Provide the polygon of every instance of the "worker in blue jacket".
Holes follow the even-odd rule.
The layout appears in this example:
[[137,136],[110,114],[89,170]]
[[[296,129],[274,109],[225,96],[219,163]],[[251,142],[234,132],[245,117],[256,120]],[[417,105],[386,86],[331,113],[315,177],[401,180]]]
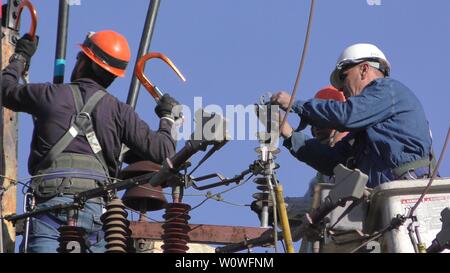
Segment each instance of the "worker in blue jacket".
[[[297,158],[324,174],[332,175],[334,167],[340,163],[352,168],[357,168],[369,176],[368,187],[375,187],[382,183],[404,179],[416,179],[429,176],[433,167],[432,142],[429,125],[421,104],[418,99],[410,89],[397,80],[388,78],[391,66],[384,54],[375,46],[371,44],[355,44],[345,49],[339,58],[330,80],[333,86],[343,91],[347,98],[346,102],[313,99],[306,101],[296,101],[291,109],[300,116],[302,126],[295,132],[287,123],[280,130],[281,134],[285,139],[283,144]],[[323,128],[333,128],[339,131],[350,131],[349,135],[332,147],[322,144],[318,141],[309,137],[300,130],[307,124]],[[289,94],[285,92],[279,92],[272,96],[271,103],[280,105],[283,110],[287,110],[290,98]]]
[[[131,55],[127,40],[117,32],[108,30],[95,33],[89,33],[80,48],[71,78],[72,84],[19,84],[19,80],[37,48],[38,40],[32,40],[27,34],[17,42],[15,53],[10,59],[10,63],[3,71],[2,95],[4,106],[14,111],[32,114],[34,121],[34,128],[28,165],[29,172],[34,176],[30,185],[38,208],[72,202],[74,194],[99,187],[112,181],[119,170],[119,160],[122,144],[130,148],[134,157],[159,163],[175,153],[176,142],[172,134],[175,116],[171,112],[179,103],[167,94],[160,100],[155,110],[160,119],[159,130],[153,131],[137,114],[132,108],[105,91],[117,77],[123,77]],[[31,221],[28,252],[56,252],[58,247],[59,227],[67,224],[67,216],[65,211],[37,215]],[[90,199],[82,210],[78,212],[77,226],[84,228],[87,233],[86,244],[90,252],[104,252],[104,243],[100,218],[102,211],[102,198]]]

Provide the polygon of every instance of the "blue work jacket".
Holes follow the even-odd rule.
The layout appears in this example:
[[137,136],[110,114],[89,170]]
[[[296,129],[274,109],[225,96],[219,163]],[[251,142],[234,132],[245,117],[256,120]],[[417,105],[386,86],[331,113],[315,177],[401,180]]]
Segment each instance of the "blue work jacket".
[[332,175],[334,167],[340,163],[357,168],[369,176],[368,186],[373,188],[382,183],[397,179],[391,170],[406,163],[430,157],[432,141],[428,122],[420,102],[411,90],[397,80],[386,78],[381,78],[373,81],[364,88],[360,95],[348,98],[346,102],[327,100],[312,99],[308,101],[297,101],[293,106],[293,111],[299,115],[304,123],[323,128],[332,128],[342,131],[350,131],[349,135],[332,147],[323,144],[300,131],[294,132],[293,136],[285,140],[284,144],[295,157],[321,172],[327,175]]

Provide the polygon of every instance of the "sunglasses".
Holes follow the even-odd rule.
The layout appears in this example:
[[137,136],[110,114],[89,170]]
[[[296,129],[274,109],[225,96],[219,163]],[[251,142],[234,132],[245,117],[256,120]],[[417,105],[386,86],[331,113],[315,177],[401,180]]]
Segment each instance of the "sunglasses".
[[339,79],[342,83],[343,82],[346,80],[348,73],[345,73],[348,71],[344,71],[344,72],[339,73]]
[[339,75],[338,75],[341,82],[345,81],[346,77],[347,79],[348,73],[346,72],[352,68],[360,64],[361,63],[350,63],[341,66]]

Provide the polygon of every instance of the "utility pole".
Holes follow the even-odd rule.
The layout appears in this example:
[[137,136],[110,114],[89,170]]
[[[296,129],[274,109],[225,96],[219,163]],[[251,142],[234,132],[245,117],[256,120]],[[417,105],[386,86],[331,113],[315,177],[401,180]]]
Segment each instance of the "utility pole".
[[[9,179],[2,179],[2,188],[7,189],[3,194],[1,200],[1,215],[6,215],[16,213],[17,201],[17,196],[16,187],[11,179],[17,179],[17,170],[18,126],[18,114],[1,106],[3,110],[0,127],[2,145],[1,156],[3,160],[3,167],[0,173]],[[21,1],[12,0],[8,0],[8,5],[3,14],[5,25],[1,26],[2,37],[1,42],[2,50],[2,69],[8,65],[10,56],[14,53],[15,47],[15,43],[18,34],[14,29],[19,5]],[[9,222],[3,221],[1,230],[3,234],[3,244],[5,252],[14,252],[15,244],[15,227]]]

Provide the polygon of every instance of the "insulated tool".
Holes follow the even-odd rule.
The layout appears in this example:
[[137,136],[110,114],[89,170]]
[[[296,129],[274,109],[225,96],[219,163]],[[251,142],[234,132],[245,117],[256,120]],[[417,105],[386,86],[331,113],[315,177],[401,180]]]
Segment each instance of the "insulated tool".
[[144,65],[148,60],[156,58],[162,60],[172,68],[172,69],[178,76],[182,81],[187,81],[183,75],[171,60],[166,56],[160,53],[153,52],[145,55],[137,62],[135,72],[137,77],[147,90],[153,97],[157,102],[163,95],[162,91],[158,87],[151,83],[151,81],[145,76],[144,71]]
[[22,12],[25,7],[29,9],[31,17],[31,24],[30,29],[28,33],[31,37],[34,42],[36,35],[37,21],[38,19],[37,12],[35,8],[31,3],[31,2],[27,0],[23,0],[25,1],[22,1],[20,5],[19,5],[17,17],[15,25],[15,30],[18,31],[18,28],[21,17]]
[[[21,17],[22,12],[25,7],[29,9],[31,17],[31,25],[28,34],[33,42],[36,38],[37,21],[38,19],[37,12],[35,8],[31,3],[31,2],[27,0],[23,0],[25,1],[22,1],[18,8],[17,18],[15,24],[15,28],[14,28],[17,32],[19,29],[19,24]],[[28,84],[28,69],[29,64],[27,64],[27,66],[24,71],[22,77],[24,83]]]

